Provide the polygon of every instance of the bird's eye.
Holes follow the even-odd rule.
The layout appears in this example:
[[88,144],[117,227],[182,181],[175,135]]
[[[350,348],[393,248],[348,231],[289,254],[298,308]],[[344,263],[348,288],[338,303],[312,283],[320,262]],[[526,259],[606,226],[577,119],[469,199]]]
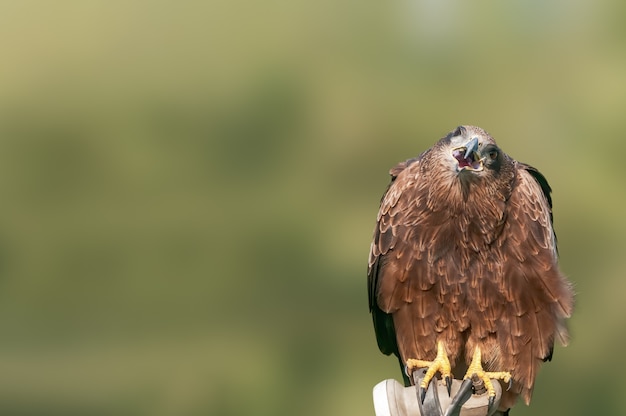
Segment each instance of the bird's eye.
[[491,160],[495,160],[496,159],[498,155],[497,151],[493,150],[488,153],[489,157]]

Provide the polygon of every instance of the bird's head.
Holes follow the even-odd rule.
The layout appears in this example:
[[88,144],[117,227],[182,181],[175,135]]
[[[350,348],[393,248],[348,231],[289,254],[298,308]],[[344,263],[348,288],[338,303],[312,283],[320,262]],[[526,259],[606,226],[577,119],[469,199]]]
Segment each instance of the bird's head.
[[486,175],[490,172],[499,170],[504,156],[491,136],[481,128],[473,126],[459,126],[443,139],[444,146],[442,150],[447,153],[447,159],[457,175],[460,176],[471,174],[481,176]]
[[424,175],[421,183],[426,184],[429,190],[427,203],[432,211],[457,210],[461,213],[469,207],[477,213],[482,209],[489,212],[496,207],[495,201],[505,201],[510,194],[515,174],[515,161],[505,154],[496,144],[494,139],[485,131],[478,127],[465,125],[458,127],[441,139],[428,151],[423,154],[419,164],[420,173]]

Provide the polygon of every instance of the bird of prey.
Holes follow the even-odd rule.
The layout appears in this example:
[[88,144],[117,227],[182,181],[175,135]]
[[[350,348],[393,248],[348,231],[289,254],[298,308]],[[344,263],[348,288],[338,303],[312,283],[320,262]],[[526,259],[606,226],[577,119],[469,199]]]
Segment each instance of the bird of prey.
[[368,276],[369,305],[379,348],[386,355],[394,354],[399,358],[407,387],[411,381],[406,375],[417,368],[427,367],[428,371],[420,388],[422,393],[437,372],[449,389],[451,378],[481,377],[491,397],[496,394],[490,379],[499,379],[505,389],[499,407],[502,412],[508,410],[520,395],[528,405],[540,364],[551,359],[555,338],[566,346],[568,337],[565,321],[573,312],[573,287],[558,269],[556,239],[553,229],[551,190],[545,177],[533,167],[516,161],[503,152],[488,133],[476,126],[459,126],[419,156],[401,163],[390,170],[391,182],[382,199],[369,255]]

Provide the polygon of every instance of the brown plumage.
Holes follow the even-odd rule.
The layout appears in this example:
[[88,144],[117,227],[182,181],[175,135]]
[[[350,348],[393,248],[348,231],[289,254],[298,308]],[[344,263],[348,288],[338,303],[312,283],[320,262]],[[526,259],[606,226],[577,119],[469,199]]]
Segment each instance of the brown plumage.
[[555,338],[566,345],[568,337],[564,322],[573,310],[573,290],[558,268],[556,242],[552,226],[551,190],[544,176],[532,167],[514,160],[500,150],[491,136],[479,127],[460,126],[418,157],[399,164],[391,170],[392,181],[382,199],[370,252],[368,274],[369,302],[379,347],[383,353],[398,355],[402,365],[410,358],[432,360],[436,354],[438,341],[443,341],[455,378],[463,377],[476,346],[482,350],[482,363],[487,371],[510,371],[513,382],[512,388],[504,394],[499,408],[506,409],[513,405],[519,394],[528,405],[540,363],[551,359]]

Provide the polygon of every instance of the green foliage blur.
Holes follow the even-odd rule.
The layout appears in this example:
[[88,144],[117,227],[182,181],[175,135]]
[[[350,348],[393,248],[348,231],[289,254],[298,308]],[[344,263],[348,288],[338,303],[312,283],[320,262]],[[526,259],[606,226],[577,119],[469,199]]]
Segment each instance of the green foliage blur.
[[626,288],[623,263],[626,240],[623,125],[626,106],[626,6],[618,0],[477,2],[445,1],[384,2],[343,0],[306,2],[280,1],[42,1],[0,2],[0,415],[374,415],[370,389],[382,379],[401,377],[395,360],[378,352],[367,306],[366,261],[378,203],[388,181],[388,168],[418,154],[459,124],[477,124],[490,132],[509,155],[540,168],[552,184],[562,268],[576,286],[577,302],[570,347],[556,349],[553,361],[542,368],[531,407],[519,404],[512,414],[626,414],[623,347],[626,340]]

